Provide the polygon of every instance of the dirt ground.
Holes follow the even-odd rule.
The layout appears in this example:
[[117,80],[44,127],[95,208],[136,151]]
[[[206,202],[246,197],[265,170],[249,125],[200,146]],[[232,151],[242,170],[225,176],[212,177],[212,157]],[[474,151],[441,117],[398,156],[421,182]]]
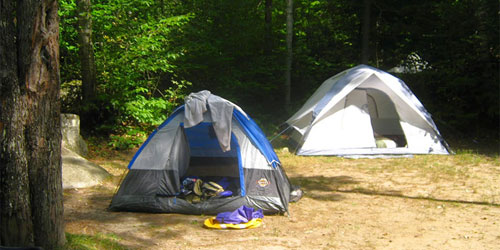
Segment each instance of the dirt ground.
[[398,159],[346,159],[334,157],[298,157],[281,150],[278,154],[292,183],[300,185],[305,194],[299,202],[290,204],[290,215],[275,215],[265,216],[263,226],[254,229],[240,230],[212,230],[203,228],[203,222],[209,215],[154,214],[123,212],[110,212],[106,210],[133,152],[116,154],[90,159],[108,170],[114,177],[94,188],[65,190],[64,198],[66,232],[73,234],[95,235],[112,240],[129,249],[350,249],[497,249],[500,245],[500,161],[498,156],[479,156],[472,154],[448,156],[420,156]]

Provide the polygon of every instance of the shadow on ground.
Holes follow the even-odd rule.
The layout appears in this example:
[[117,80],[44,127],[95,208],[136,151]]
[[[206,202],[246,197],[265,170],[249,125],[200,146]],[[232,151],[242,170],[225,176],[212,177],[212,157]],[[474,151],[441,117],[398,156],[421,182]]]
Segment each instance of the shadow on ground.
[[355,184],[359,182],[348,176],[336,176],[332,177],[318,176],[310,176],[306,177],[302,176],[298,176],[290,178],[290,182],[294,185],[298,185],[304,192],[305,196],[313,199],[325,201],[339,201],[344,199],[343,195],[334,192],[343,186]]
[[151,238],[168,240],[175,239],[185,234],[193,227],[200,227],[200,217],[192,215],[142,213],[134,212],[115,212],[107,210],[113,195],[110,190],[76,189],[66,191],[64,196],[65,212],[65,220],[67,228],[71,228],[72,234],[93,235],[97,232],[106,232],[116,236],[120,239],[126,239],[127,242],[135,242],[132,244],[143,247],[154,247],[156,241],[152,241]]
[[400,191],[390,190],[383,190],[379,191],[362,188],[352,188],[354,189],[336,190],[336,192],[345,193],[354,193],[366,195],[388,196],[389,197],[408,199],[423,200],[452,203],[470,204],[479,205],[484,205],[489,206],[500,207],[500,204],[488,202],[476,201],[472,201],[453,199],[446,199],[430,197],[415,196],[403,195]]
[[323,176],[311,176],[307,177],[301,176],[290,178],[291,183],[294,185],[298,185],[304,192],[306,197],[318,200],[327,201],[339,201],[345,199],[342,193],[354,193],[366,195],[388,196],[397,198],[425,200],[443,202],[470,204],[494,206],[500,206],[500,204],[486,202],[470,201],[454,199],[443,199],[431,197],[413,196],[405,195],[401,190],[377,190],[359,186],[358,184],[364,184],[359,181],[349,176],[340,176],[327,177]]

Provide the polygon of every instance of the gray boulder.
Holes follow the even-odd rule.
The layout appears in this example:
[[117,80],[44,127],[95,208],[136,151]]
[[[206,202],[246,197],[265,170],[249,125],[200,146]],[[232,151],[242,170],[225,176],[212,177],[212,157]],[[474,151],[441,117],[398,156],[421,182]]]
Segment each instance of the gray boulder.
[[84,157],[88,155],[88,149],[87,144],[84,140],[80,134],[80,119],[78,115],[74,114],[61,114],[61,122],[62,142],[62,146],[75,152],[80,155]]
[[63,146],[61,150],[62,154],[62,175],[63,189],[72,188],[82,188],[94,186],[99,184],[105,179],[109,177],[110,175],[106,170],[98,165],[93,163],[89,161],[72,151],[64,147]]
[[81,136],[80,133],[80,120],[78,115],[72,114],[61,114],[62,149],[61,147],[62,161],[62,170],[63,188],[82,188],[94,186],[99,184],[110,175],[106,170],[98,165],[93,163],[82,157],[88,155],[88,149],[87,144]]

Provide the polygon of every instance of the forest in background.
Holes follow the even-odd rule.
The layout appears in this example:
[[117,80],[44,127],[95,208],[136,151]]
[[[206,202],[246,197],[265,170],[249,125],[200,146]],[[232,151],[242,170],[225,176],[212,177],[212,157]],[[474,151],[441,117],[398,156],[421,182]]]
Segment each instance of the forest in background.
[[285,80],[287,53],[287,4],[292,0],[172,0],[59,0],[60,30],[60,52],[62,95],[62,112],[76,113],[82,117],[82,125],[86,135],[110,135],[117,147],[142,143],[143,139],[136,139],[137,135],[145,136],[165,119],[174,108],[183,103],[183,97],[191,92],[206,89],[237,104],[250,114],[269,135],[278,132],[278,126],[297,110],[324,80],[346,69],[363,63],[388,71],[398,66],[407,70],[394,74],[404,80],[432,115],[445,138],[487,139],[499,142],[499,42],[498,1],[484,0],[397,1],[393,0],[293,0],[293,38],[290,95],[290,107],[285,106],[286,91]]

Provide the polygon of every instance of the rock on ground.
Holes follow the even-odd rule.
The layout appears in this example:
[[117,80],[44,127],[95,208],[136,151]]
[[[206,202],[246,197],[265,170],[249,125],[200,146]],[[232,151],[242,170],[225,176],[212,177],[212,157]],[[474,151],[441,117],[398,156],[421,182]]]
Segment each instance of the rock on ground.
[[89,187],[97,185],[110,176],[110,174],[103,168],[98,165],[91,162],[74,152],[64,147],[63,146],[62,150],[62,169],[63,189],[74,188],[80,188]]

